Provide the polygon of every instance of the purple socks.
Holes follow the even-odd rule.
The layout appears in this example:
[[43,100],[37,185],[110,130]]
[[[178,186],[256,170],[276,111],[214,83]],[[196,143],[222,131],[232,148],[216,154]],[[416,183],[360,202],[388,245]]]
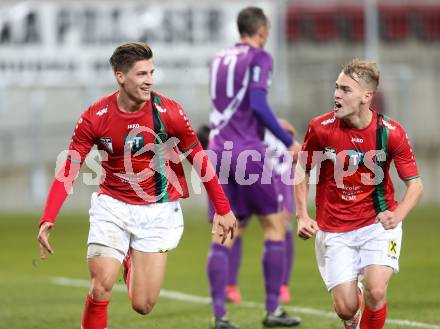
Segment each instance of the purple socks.
[[228,276],[228,262],[229,250],[224,246],[219,244],[213,243],[210,248],[207,261],[207,270],[211,293],[212,301],[213,312],[215,317],[222,317],[226,314],[225,301],[226,303],[225,294],[225,290],[227,282]]
[[276,241],[266,240],[264,244],[263,263],[263,268],[266,296],[266,310],[269,312],[274,312],[279,304],[279,292],[282,281],[284,270],[285,241]]
[[290,284],[289,283],[294,262],[295,249],[294,244],[292,229],[293,228],[289,227],[286,233],[285,240],[285,247],[284,268],[283,275],[282,284],[286,285]]
[[234,243],[230,251],[229,252],[229,269],[227,285],[237,285],[240,266],[241,262],[242,252],[242,239],[239,235],[234,241]]
[[[223,317],[226,313],[225,303],[226,303],[225,289],[227,284],[236,285],[241,260],[242,248],[242,241],[239,236],[235,241],[231,250],[219,244],[211,244],[207,262],[207,270],[211,293],[213,312],[215,317]],[[291,269],[293,262],[294,249],[292,236],[292,232],[290,229],[286,234],[286,241],[276,241],[266,240],[264,243],[263,264],[266,298],[266,310],[270,312],[275,311],[279,304],[279,291],[281,284],[287,284],[291,273]]]

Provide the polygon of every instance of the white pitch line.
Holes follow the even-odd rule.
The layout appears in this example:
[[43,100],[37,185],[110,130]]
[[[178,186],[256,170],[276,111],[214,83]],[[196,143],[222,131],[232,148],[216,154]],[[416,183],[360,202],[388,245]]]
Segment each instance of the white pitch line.
[[[187,302],[190,302],[200,304],[211,304],[211,298],[194,295],[163,289],[160,292],[160,297],[165,298]],[[338,317],[332,312],[321,311],[317,309],[291,306],[284,306],[285,309],[297,313],[335,319]],[[440,329],[440,326],[426,323],[406,320],[394,319],[387,319],[386,324],[398,325],[415,328]],[[75,279],[63,277],[56,277],[52,279],[52,283],[63,286],[80,287],[88,288],[90,284],[88,280],[80,279]],[[263,309],[263,304],[255,302],[243,302],[239,305],[247,308],[258,308]],[[126,287],[122,284],[115,284],[113,291],[126,293]]]

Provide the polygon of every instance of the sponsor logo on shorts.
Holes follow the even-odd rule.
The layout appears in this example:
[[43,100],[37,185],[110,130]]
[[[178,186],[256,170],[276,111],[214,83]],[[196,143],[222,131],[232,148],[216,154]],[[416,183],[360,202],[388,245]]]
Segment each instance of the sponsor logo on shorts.
[[397,259],[398,248],[397,241],[395,240],[390,240],[388,243],[388,257],[392,258],[393,259]]

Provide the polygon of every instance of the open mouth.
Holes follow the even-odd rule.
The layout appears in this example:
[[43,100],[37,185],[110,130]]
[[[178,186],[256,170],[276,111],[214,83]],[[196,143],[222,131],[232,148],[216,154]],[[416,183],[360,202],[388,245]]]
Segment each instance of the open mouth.
[[335,104],[335,108],[338,109],[342,108],[342,104],[337,101],[335,101],[334,104]]

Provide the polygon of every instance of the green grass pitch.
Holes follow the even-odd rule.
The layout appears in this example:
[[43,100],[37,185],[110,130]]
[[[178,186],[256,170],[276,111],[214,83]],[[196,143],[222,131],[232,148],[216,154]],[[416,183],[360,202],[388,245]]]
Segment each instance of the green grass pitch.
[[[26,214],[0,214],[0,329],[79,329],[81,316],[87,290],[83,280],[79,286],[55,284],[54,279],[58,277],[87,280],[88,276],[85,257],[88,220],[86,212],[74,214],[62,212],[51,238],[52,245],[55,249],[55,254],[45,261],[38,260],[38,247],[36,239],[38,215]],[[170,329],[207,329],[211,312],[206,300],[209,294],[205,266],[210,237],[210,227],[206,220],[204,211],[185,209],[185,231],[180,246],[170,253],[164,287],[167,292],[173,291],[206,298],[180,301],[167,294],[160,298],[153,312],[148,317],[142,317],[131,310],[127,295],[123,290],[114,292],[109,309],[109,329],[165,328]],[[426,206],[415,209],[405,221],[403,245],[400,261],[401,272],[393,277],[389,287],[388,318],[392,320],[385,328],[440,328],[440,258],[439,235],[440,231],[439,206]],[[321,280],[315,262],[313,241],[296,240],[296,258],[291,285],[293,300],[288,307],[292,314],[298,315],[304,320],[300,328],[307,329],[341,328],[341,323],[335,318],[325,316],[325,312],[332,312],[331,300]],[[242,329],[261,328],[263,289],[261,265],[262,233],[255,219],[250,226],[244,240],[244,254],[240,280],[243,299],[251,303],[228,306],[231,319],[238,323]],[[315,316],[307,312],[315,310],[319,312]]]

